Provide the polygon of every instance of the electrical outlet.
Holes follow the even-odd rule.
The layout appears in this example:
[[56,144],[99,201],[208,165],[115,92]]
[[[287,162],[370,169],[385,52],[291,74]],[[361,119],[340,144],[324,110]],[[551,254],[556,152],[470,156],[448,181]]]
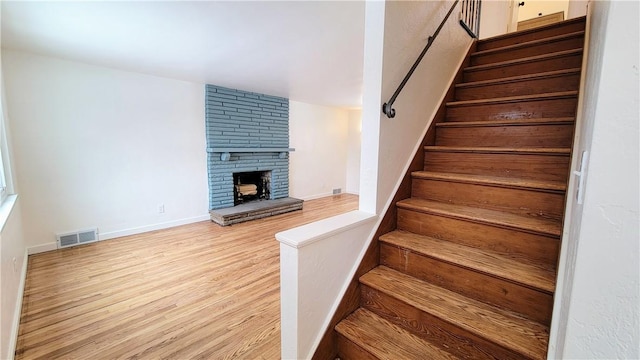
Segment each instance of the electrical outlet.
[[164,204],[159,204],[158,207],[158,213],[162,214],[165,213],[165,208]]
[[14,273],[17,273],[18,269],[17,268],[17,258],[15,257],[12,258],[13,269]]

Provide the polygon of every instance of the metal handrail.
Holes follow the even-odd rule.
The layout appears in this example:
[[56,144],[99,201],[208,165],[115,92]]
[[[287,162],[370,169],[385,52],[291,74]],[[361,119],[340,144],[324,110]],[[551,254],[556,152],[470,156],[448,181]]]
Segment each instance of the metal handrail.
[[435,40],[444,25],[455,8],[459,1],[460,0],[456,0],[436,30],[433,35],[429,36],[428,41],[425,47],[414,63],[392,96],[389,101],[383,104],[382,109],[383,113],[389,118],[394,118],[396,111],[392,108],[393,104],[400,93],[414,72],[424,56]]

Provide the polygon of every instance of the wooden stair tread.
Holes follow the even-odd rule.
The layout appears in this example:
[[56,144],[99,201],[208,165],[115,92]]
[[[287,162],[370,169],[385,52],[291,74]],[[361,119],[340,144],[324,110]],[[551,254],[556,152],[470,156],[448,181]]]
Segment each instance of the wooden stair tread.
[[463,183],[486,185],[493,186],[510,188],[527,189],[533,190],[562,191],[566,191],[566,184],[562,182],[549,180],[540,180],[500,177],[496,176],[474,175],[468,174],[448,173],[424,171],[417,171],[412,173],[412,178],[439,180]]
[[563,21],[541,26],[529,29],[497,35],[495,36],[479,40],[478,41],[479,44],[488,43],[498,40],[508,39],[520,36],[524,34],[540,32],[546,30],[550,28],[559,27],[565,26],[570,23],[577,23],[582,22],[586,23],[586,16],[576,17],[577,18],[568,19]]
[[580,73],[580,68],[570,68],[572,69],[567,69],[552,71],[521,75],[501,78],[494,79],[460,83],[455,85],[456,89],[475,87],[490,85],[504,84],[522,81],[542,78],[557,77],[567,75],[574,75]]
[[335,330],[342,335],[351,341],[380,359],[414,359],[418,356],[425,359],[456,359],[458,358],[425,340],[363,308],[360,308],[336,325]]
[[556,220],[538,217],[526,216],[507,212],[446,203],[415,198],[409,198],[398,202],[397,207],[404,209],[414,211],[439,215],[473,222],[486,224],[545,235],[559,237],[562,231],[561,223]]
[[380,236],[380,241],[406,249],[416,253],[487,274],[537,290],[552,294],[555,290],[555,272],[522,260],[517,261],[493,252],[421,235],[401,230],[397,230]]
[[518,155],[526,154],[549,155],[557,155],[566,156],[570,155],[571,149],[569,148],[515,148],[493,147],[465,147],[443,146],[425,146],[423,150],[435,152],[447,152],[470,153],[480,153],[503,154],[520,154]]
[[526,119],[503,119],[493,120],[471,121],[456,121],[435,123],[436,127],[485,127],[504,126],[539,125],[548,125],[555,124],[559,125],[564,124],[572,124],[576,119],[572,117],[560,117],[558,118],[548,118]]
[[530,95],[522,95],[506,97],[482,99],[447,102],[446,106],[450,107],[459,106],[467,106],[486,105],[502,103],[509,103],[525,101],[536,101],[572,97],[577,97],[579,91],[564,91],[562,92],[547,93]]
[[465,72],[478,71],[507,66],[513,65],[517,65],[525,63],[532,62],[540,60],[556,58],[572,55],[579,54],[583,52],[582,48],[574,49],[533,56],[511,60],[502,61],[488,64],[476,65],[467,67],[462,70]]
[[360,277],[360,282],[452,324],[514,351],[534,359],[544,359],[546,355],[548,334],[548,328],[541,324],[524,318],[518,315],[463,296],[455,292],[450,291],[383,266],[379,266]]
[[533,40],[505,46],[484,50],[477,51],[471,55],[472,57],[477,56],[481,56],[486,55],[518,49],[537,45],[547,43],[558,41],[575,37],[581,37],[585,35],[585,31],[577,31],[575,32],[567,33],[559,35]]

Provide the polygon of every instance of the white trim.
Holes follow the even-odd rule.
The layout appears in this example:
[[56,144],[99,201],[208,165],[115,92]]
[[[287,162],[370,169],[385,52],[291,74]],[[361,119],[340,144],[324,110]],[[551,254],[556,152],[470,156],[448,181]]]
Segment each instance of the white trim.
[[304,247],[321,240],[349,230],[371,221],[376,218],[375,214],[355,210],[350,212],[324,219],[281,232],[277,233],[275,236],[277,240],[284,244],[297,249]]
[[13,193],[12,195],[8,195],[0,205],[0,232],[2,232],[7,221],[16,203],[18,195]]
[[[342,192],[337,194],[333,194],[333,192],[326,192],[328,193],[324,193],[313,195],[302,197],[297,197],[298,198],[305,201],[313,200],[332,196],[337,196],[345,194],[358,195],[360,195],[358,193],[350,192]],[[292,197],[296,198],[296,196]]]
[[307,196],[301,197],[292,196],[295,198],[298,198],[304,201],[306,201],[313,200],[330,196],[335,195],[332,193],[326,192],[328,193],[324,193]]
[[[180,219],[172,221],[148,225],[134,228],[126,229],[104,233],[98,233],[99,241],[111,239],[126,236],[139,234],[152,231],[165,229],[177,226],[189,224],[203,221],[210,220],[210,214],[203,215],[189,218]],[[58,249],[57,242],[51,242],[30,247],[27,249],[29,255],[50,251]]]
[[8,360],[13,360],[15,356],[15,352],[17,344],[17,340],[19,332],[19,327],[21,315],[24,292],[25,287],[27,270],[28,262],[28,253],[26,248],[20,276],[20,280],[17,295],[17,299],[14,312],[13,322],[11,330],[11,334],[9,340],[8,348],[10,352],[8,355]]
[[41,244],[39,245],[28,247],[27,250],[28,255],[31,255],[45,252],[52,251],[57,249],[57,245],[56,241],[51,243]]
[[210,214],[205,214],[207,215],[202,215],[193,217],[180,219],[166,222],[148,225],[132,228],[126,229],[103,233],[99,233],[100,240],[104,240],[143,233],[151,231],[160,230],[182,225],[184,225],[202,221],[210,220]]

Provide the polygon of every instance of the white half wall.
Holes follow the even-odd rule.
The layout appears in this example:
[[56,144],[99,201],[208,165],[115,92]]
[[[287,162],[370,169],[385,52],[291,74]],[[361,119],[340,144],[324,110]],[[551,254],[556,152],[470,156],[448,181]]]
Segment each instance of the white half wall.
[[[5,78],[7,105],[12,131],[15,165],[18,178],[25,238],[28,248],[55,243],[55,233],[98,227],[101,239],[206,219],[208,214],[208,199],[204,120],[204,85],[89,65],[4,49],[2,62]],[[160,213],[159,205],[164,205],[165,213]]]
[[[345,276],[354,273],[363,255],[364,244],[372,234],[377,217],[373,214],[357,211],[352,211],[276,234],[276,238],[280,241],[281,293],[281,359],[310,359],[322,336],[346,289]],[[336,276],[325,276],[331,274]]]
[[289,196],[306,200],[332,195],[334,189],[340,189],[340,192],[346,192],[349,155],[351,150],[349,144],[350,115],[348,110],[339,108],[309,104],[290,100],[289,105],[289,116],[290,146],[296,150],[290,153],[290,182]]

